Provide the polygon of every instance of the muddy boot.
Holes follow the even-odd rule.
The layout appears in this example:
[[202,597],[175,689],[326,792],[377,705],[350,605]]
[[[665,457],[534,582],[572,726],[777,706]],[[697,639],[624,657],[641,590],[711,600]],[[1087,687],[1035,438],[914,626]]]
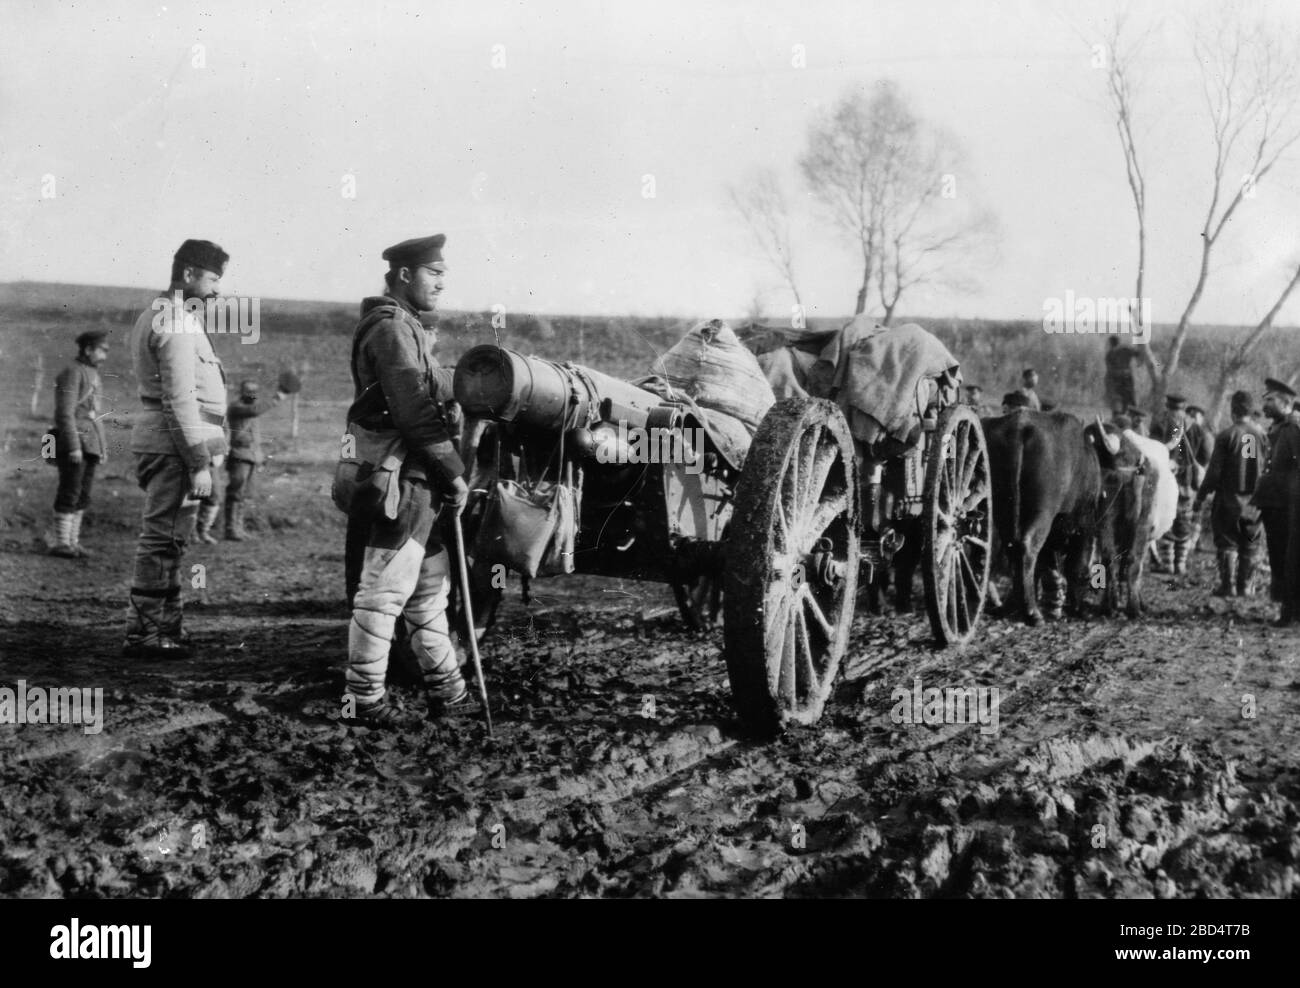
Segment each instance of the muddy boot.
[[412,726],[410,717],[399,710],[385,697],[375,703],[367,704],[358,703],[355,710],[355,717],[346,721],[350,726],[372,728],[382,730],[397,730]]
[[197,542],[208,544],[217,544],[218,540],[212,530],[217,520],[220,507],[216,504],[204,503],[200,508],[196,521],[195,536]]
[[45,536],[49,554],[65,558],[76,558],[77,554],[72,541],[72,530],[75,517],[74,513],[56,513],[52,523]]
[[1211,595],[1218,597],[1232,597],[1236,595],[1236,582],[1237,554],[1231,550],[1220,550],[1217,555],[1219,582]]
[[244,541],[247,537],[244,527],[243,518],[243,507],[242,502],[227,500],[225,508],[225,539],[233,541]]
[[123,657],[153,659],[176,658],[188,658],[190,654],[188,647],[163,633],[165,599],[169,591],[134,591],[130,592],[127,630],[122,652]]
[[1238,597],[1249,598],[1255,595],[1253,580],[1255,565],[1255,557],[1251,554],[1241,554],[1239,558],[1239,565],[1236,576],[1236,592]]

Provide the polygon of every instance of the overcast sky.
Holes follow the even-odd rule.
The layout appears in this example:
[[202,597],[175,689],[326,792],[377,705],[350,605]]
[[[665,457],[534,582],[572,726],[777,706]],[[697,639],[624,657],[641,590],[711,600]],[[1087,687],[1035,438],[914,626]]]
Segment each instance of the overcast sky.
[[[0,218],[0,277],[159,287],[165,283],[171,254],[186,236],[217,240],[232,256],[224,287],[247,295],[355,300],[382,287],[381,249],[398,240],[439,231],[447,233],[447,307],[553,312],[703,316],[743,313],[758,289],[778,287],[726,203],[725,188],[761,164],[779,168],[797,208],[796,266],[805,303],[822,316],[850,312],[856,288],[855,247],[840,239],[801,186],[796,164],[810,121],[851,87],[894,77],[923,117],[956,133],[969,157],[957,193],[977,197],[1001,219],[1002,250],[981,263],[976,294],[920,289],[900,309],[916,315],[1039,318],[1049,295],[1130,295],[1136,254],[1133,216],[1120,151],[1090,50],[1109,4],[985,0],[589,3],[313,3],[0,2],[0,158],[6,185]],[[1156,322],[1176,319],[1194,280],[1212,153],[1204,99],[1186,35],[1187,2],[1129,3],[1138,24],[1153,26],[1137,120],[1150,200],[1149,290]],[[1219,252],[1197,321],[1250,323],[1268,308],[1300,255],[1300,145],[1244,204]],[[1279,3],[1249,5],[1296,31],[1300,10]],[[1300,292],[1282,318],[1300,323]],[[772,290],[769,311],[780,312],[788,300]]]

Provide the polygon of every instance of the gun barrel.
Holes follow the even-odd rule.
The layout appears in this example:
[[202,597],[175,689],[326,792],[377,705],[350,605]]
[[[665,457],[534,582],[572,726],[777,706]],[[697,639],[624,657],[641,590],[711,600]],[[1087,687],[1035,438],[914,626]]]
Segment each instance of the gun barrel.
[[601,417],[602,409],[611,408],[631,426],[643,425],[652,410],[663,402],[656,394],[587,367],[564,366],[537,356],[528,356],[487,343],[470,349],[457,363],[454,379],[454,394],[467,416],[483,417],[555,432]]

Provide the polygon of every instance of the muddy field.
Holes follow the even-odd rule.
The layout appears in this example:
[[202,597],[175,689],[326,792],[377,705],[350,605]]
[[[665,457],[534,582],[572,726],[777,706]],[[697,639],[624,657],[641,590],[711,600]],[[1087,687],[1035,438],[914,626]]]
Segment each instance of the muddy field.
[[[83,562],[44,557],[34,545],[51,500],[55,471],[31,463],[6,470],[0,552],[0,685],[103,687],[104,730],[88,736],[79,725],[0,725],[0,893],[7,896],[459,896],[1294,897],[1300,894],[1300,635],[1267,628],[1265,602],[1212,599],[1212,554],[1201,552],[1183,585],[1150,577],[1147,619],[1052,622],[1038,629],[991,619],[966,651],[932,651],[923,615],[858,616],[842,681],[822,723],[766,745],[744,739],[731,711],[720,636],[686,633],[665,587],[592,579],[539,580],[537,601],[525,608],[514,587],[485,656],[498,727],[492,742],[478,721],[461,719],[396,735],[343,725],[338,716],[345,651],[341,521],[323,493],[323,468],[281,457],[264,474],[252,541],[191,548],[189,564],[203,564],[206,588],[187,592],[187,625],[202,654],[179,664],[126,661],[118,655],[139,495],[120,457],[107,468],[83,537],[96,554]],[[1001,701],[996,734],[976,725],[896,724],[891,693],[920,679],[924,687],[997,686]],[[419,703],[413,687],[397,686],[401,703]]]

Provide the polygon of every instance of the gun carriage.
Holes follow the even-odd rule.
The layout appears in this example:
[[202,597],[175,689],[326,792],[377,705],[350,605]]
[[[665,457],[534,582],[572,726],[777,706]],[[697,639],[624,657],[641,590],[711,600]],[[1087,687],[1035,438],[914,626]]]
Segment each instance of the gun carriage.
[[[965,642],[975,631],[988,577],[989,504],[987,454],[977,416],[965,405],[926,409],[926,429],[915,449],[870,466],[867,487],[861,487],[862,464],[845,416],[833,401],[791,396],[770,407],[745,449],[688,396],[612,378],[593,370],[486,345],[471,349],[458,361],[453,388],[473,433],[476,421],[494,436],[479,446],[479,464],[495,462],[496,480],[525,479],[535,486],[563,483],[581,491],[571,554],[559,570],[671,584],[684,619],[693,628],[723,618],[724,653],[736,708],[747,727],[762,735],[819,720],[845,653],[862,571],[867,582],[885,561],[899,529],[919,540],[927,605],[936,639],[943,645]],[[897,491],[887,515],[879,515],[879,489]],[[482,526],[472,556],[492,554]],[[884,524],[863,518],[864,508],[877,514]]]

